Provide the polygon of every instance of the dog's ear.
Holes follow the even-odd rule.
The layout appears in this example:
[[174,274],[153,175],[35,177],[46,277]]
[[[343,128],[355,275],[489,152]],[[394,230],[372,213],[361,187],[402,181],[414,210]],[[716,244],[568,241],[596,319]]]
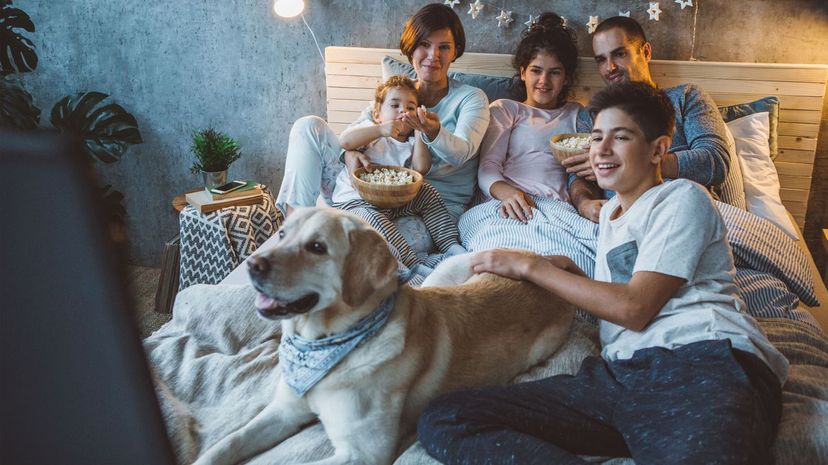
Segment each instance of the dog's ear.
[[369,298],[371,294],[388,283],[388,280],[397,280],[397,262],[391,253],[385,240],[379,233],[372,229],[364,228],[356,228],[348,232],[350,245],[343,272],[343,287],[342,291],[343,299],[348,305],[355,306],[360,304]]

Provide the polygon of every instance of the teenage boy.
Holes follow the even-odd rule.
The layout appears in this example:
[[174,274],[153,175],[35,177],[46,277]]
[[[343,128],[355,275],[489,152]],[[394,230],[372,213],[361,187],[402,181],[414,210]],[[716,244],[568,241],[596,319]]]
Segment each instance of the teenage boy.
[[[728,139],[726,126],[712,98],[696,85],[684,84],[664,90],[673,104],[676,123],[671,145],[661,161],[662,175],[666,178],[687,178],[708,187],[725,202],[746,209],[741,171],[737,163],[733,163],[735,146]],[[644,82],[656,87],[649,68],[649,63],[653,55],[653,46],[647,39],[641,25],[634,19],[619,16],[606,19],[598,25],[593,35],[592,45],[599,74],[607,84],[628,81]],[[569,193],[573,203],[581,215],[597,223],[601,206],[605,202],[603,194],[594,183],[594,176],[587,155],[569,157],[564,163],[569,173],[577,174],[577,178],[571,176]],[[593,122],[584,111],[580,116],[578,124],[579,131],[589,132]]]
[[626,82],[609,86],[595,95],[588,106],[595,120],[589,157],[600,187],[617,193],[601,210],[595,281],[588,278],[568,257],[540,257],[502,249],[475,254],[470,257],[473,272],[491,272],[536,283],[600,318],[601,356],[585,358],[577,375],[560,375],[537,381],[448,394],[433,401],[422,415],[418,427],[419,439],[430,455],[448,464],[587,464],[578,455],[633,457],[636,464],[771,464],[770,449],[781,413],[781,386],[787,377],[788,363],[746,313],[733,282],[735,267],[722,220],[704,187],[683,178],[663,184],[659,165],[670,145],[674,122],[670,101],[664,92],[642,82]]

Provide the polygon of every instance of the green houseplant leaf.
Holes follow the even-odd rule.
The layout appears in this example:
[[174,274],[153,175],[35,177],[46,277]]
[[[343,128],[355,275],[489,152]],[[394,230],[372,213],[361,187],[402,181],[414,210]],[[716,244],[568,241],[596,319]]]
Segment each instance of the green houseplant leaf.
[[130,145],[139,144],[143,142],[134,117],[118,104],[112,103],[100,105],[109,95],[92,91],[64,97],[52,108],[50,120],[53,126],[63,132],[75,134],[83,139],[86,151],[89,156],[102,162],[109,163],[116,161],[121,158]]
[[240,157],[240,148],[238,142],[234,139],[223,133],[216,131],[212,128],[196,132],[192,136],[191,150],[196,155],[196,160],[191,168],[191,172],[196,173],[202,171],[213,172],[222,171],[228,169],[229,165]]
[[14,73],[33,71],[37,68],[38,58],[32,41],[16,32],[15,29],[22,29],[29,32],[35,32],[35,27],[28,14],[19,9],[10,7],[11,1],[1,1],[0,6],[0,75],[8,75]]
[[3,76],[0,80],[0,127],[10,127],[27,130],[36,128],[39,123],[41,110],[34,105],[32,95],[16,80],[9,76]]

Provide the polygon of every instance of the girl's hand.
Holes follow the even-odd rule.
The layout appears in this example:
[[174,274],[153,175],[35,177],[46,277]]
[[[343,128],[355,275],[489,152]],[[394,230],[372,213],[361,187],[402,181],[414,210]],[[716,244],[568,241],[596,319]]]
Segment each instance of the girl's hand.
[[479,273],[488,272],[514,279],[524,279],[535,260],[543,258],[531,253],[525,251],[513,249],[496,249],[472,254],[470,255],[470,264],[474,273]]
[[433,141],[437,136],[441,127],[439,118],[436,113],[428,112],[424,105],[417,108],[416,116],[413,116],[407,113],[403,114],[403,121],[414,129],[424,133],[428,138],[429,141]]
[[[361,152],[353,150],[345,151],[344,157],[344,161],[349,174],[352,176],[357,168],[363,167],[369,172],[373,171],[373,167],[370,159],[368,156]],[[350,177],[348,178],[351,180],[354,178]]]
[[566,169],[566,173],[574,173],[579,177],[583,178],[590,181],[595,181],[596,179],[594,172],[590,163],[589,153],[585,153],[572,156],[563,160],[561,163]]
[[532,208],[536,206],[531,196],[503,181],[496,181],[489,190],[493,197],[501,201],[499,211],[501,218],[511,218],[526,224],[529,220],[533,218]]

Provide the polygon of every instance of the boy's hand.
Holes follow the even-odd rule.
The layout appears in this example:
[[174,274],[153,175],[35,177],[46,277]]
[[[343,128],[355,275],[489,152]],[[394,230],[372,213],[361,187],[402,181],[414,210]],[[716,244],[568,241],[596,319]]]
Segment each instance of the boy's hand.
[[[361,152],[353,150],[349,150],[344,153],[344,162],[349,173],[352,177],[357,168],[363,167],[369,172],[373,171],[373,167],[368,156]],[[351,176],[348,180],[352,180]]]
[[503,181],[496,181],[490,189],[491,195],[502,202],[499,211],[501,218],[511,218],[526,224],[528,220],[533,218],[532,208],[536,206],[531,196]]
[[579,177],[583,178],[590,181],[595,181],[596,179],[594,172],[590,163],[589,153],[585,153],[572,156],[563,160],[561,163],[566,169],[566,173],[574,173]]
[[522,250],[512,249],[495,249],[487,251],[471,254],[470,259],[470,263],[473,273],[479,273],[488,272],[514,279],[524,279],[533,263],[533,262],[541,257],[536,255]]
[[414,129],[424,133],[427,137],[429,141],[433,141],[437,136],[441,127],[439,118],[436,113],[428,112],[424,105],[417,108],[416,117],[406,113],[402,116],[404,122]]
[[604,199],[588,199],[580,202],[577,206],[577,210],[579,214],[595,223],[599,223],[600,214],[600,210],[607,201]]

